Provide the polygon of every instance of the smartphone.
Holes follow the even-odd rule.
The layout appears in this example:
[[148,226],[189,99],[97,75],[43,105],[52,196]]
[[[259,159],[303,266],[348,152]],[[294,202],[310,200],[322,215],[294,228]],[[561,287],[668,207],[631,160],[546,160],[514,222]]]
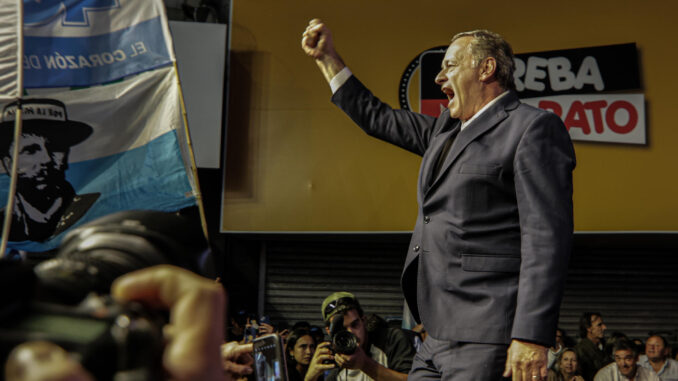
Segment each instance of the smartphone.
[[283,346],[283,341],[278,334],[270,334],[253,339],[253,348],[255,367],[255,376],[257,381],[288,381],[286,362],[286,358]]

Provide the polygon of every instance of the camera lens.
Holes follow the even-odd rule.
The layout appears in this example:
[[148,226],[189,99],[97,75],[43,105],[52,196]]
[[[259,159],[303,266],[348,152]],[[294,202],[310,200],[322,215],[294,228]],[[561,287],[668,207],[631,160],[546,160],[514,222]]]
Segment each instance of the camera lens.
[[336,353],[345,354],[349,355],[354,353],[357,348],[357,337],[352,333],[348,331],[344,330],[339,332],[335,334],[332,341],[333,349]]

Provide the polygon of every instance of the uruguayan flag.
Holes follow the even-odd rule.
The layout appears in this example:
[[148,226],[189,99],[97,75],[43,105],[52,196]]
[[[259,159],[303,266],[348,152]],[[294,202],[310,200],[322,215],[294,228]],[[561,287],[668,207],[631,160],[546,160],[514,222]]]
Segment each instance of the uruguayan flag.
[[24,0],[25,52],[23,62],[25,88],[21,103],[8,99],[0,99],[0,193],[0,202],[7,200],[9,179],[6,173],[11,166],[10,149],[15,144],[11,134],[18,108],[22,108],[23,133],[19,145],[19,173],[10,236],[10,248],[34,252],[56,248],[68,230],[98,217],[122,210],[145,209],[172,211],[197,204],[197,189],[182,108],[181,95],[162,0]]
[[174,61],[163,3],[157,0],[24,0],[24,18],[25,50],[24,54],[25,88],[84,86],[109,82],[123,77],[170,64]]

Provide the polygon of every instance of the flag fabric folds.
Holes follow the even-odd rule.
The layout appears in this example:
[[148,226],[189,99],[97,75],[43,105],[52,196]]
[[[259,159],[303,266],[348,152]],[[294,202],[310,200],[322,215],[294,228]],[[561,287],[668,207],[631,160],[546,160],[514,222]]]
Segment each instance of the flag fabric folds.
[[9,100],[20,96],[20,85],[18,80],[19,74],[19,66],[21,62],[19,55],[19,46],[21,22],[20,21],[20,0],[0,0],[0,102]]
[[[95,218],[121,210],[144,209],[171,211],[196,205],[198,192],[186,127],[174,54],[162,0],[53,0],[33,1],[23,0],[24,46],[21,63],[24,75],[24,88],[20,103],[5,95],[5,88],[11,88],[13,81],[6,74],[5,60],[0,61],[0,142],[1,170],[5,172],[0,177],[0,202],[6,200],[9,178],[6,174],[12,159],[7,155],[13,143],[10,133],[19,104],[22,110],[23,131],[19,146],[19,174],[9,242],[11,249],[39,252],[55,248],[68,230]],[[2,22],[0,29],[0,52],[14,49]],[[8,17],[2,8],[0,18]]]

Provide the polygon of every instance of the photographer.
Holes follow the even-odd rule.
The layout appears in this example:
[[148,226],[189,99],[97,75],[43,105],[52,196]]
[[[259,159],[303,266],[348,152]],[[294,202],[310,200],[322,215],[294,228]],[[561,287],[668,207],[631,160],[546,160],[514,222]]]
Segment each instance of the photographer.
[[[251,360],[252,344],[240,345],[233,342],[222,345],[225,297],[222,285],[178,267],[161,265],[129,273],[117,279],[112,286],[112,294],[119,302],[138,301],[150,306],[170,309],[170,323],[165,327],[166,345],[163,355],[163,365],[169,379],[177,381],[206,380],[234,380],[241,376],[252,373]],[[90,375],[58,346],[43,342],[30,342],[18,347],[10,356],[7,367],[7,380],[93,380]]]
[[[0,262],[3,275],[14,274],[11,278],[19,280],[27,292],[5,294],[4,313],[0,322],[0,352],[3,358],[9,354],[6,369],[7,380],[165,380],[230,380],[244,374],[252,374],[252,345],[224,344],[225,292],[220,284],[211,279],[211,253],[200,226],[180,214],[154,211],[124,211],[99,218],[72,231],[63,239],[56,257],[42,262],[34,267],[18,262]],[[169,314],[161,313],[158,309],[168,310]]]
[[[358,301],[353,294],[346,292],[336,292],[327,297],[322,304],[321,310],[326,326],[326,330],[334,340],[342,329],[354,335],[357,342],[357,348],[338,348],[335,344],[333,359],[338,366],[331,370],[324,381],[365,381],[369,378],[378,381],[405,381],[411,366],[415,351],[410,341],[401,329],[379,326],[372,330],[368,331],[363,311]],[[322,343],[317,349],[311,367],[316,363],[316,358],[329,359],[328,352],[330,347],[329,343]],[[334,324],[341,324],[338,331]],[[343,317],[343,321],[337,317]]]

